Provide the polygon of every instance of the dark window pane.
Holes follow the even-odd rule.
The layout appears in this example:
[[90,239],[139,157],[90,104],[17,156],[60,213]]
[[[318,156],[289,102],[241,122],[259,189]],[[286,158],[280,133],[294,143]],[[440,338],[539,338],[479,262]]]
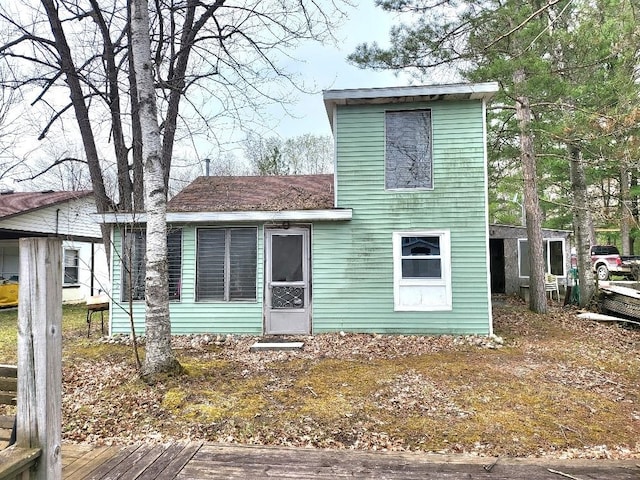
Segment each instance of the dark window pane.
[[199,229],[197,233],[197,256],[196,279],[196,300],[224,300],[225,254],[225,229]]
[[122,283],[123,287],[122,295],[122,299],[128,301],[130,295],[132,300],[143,300],[145,293],[145,283],[146,267],[145,262],[146,236],[144,231],[140,230],[136,231],[128,231],[124,232],[123,245],[124,249],[123,253],[122,274],[123,279]]
[[413,111],[390,111],[385,113],[385,130],[386,140],[385,163],[385,187],[389,189],[410,188],[432,188],[431,127],[431,118],[429,110],[415,110]]
[[419,256],[440,255],[440,238],[436,236],[432,237],[402,237],[402,256]]
[[528,242],[527,240],[519,242],[520,250],[520,276],[527,277],[529,276],[530,268],[529,259],[529,255]]
[[181,269],[182,247],[182,230],[176,229],[169,232],[167,236],[168,262],[168,275],[169,297],[172,300],[179,300],[181,292]]
[[[145,262],[146,248],[146,230],[124,232],[123,243],[122,282],[123,287],[122,300],[128,300],[130,292],[133,300],[145,300],[145,286],[146,266]],[[175,300],[180,298],[181,272],[182,248],[182,230],[174,229],[167,234],[169,299]],[[131,288],[129,284],[129,276],[131,276]]]
[[230,231],[230,271],[229,300],[244,300],[256,298],[256,265],[257,261],[256,254],[257,250],[256,239],[256,230],[252,228],[232,228]]
[[303,281],[302,263],[303,259],[303,236],[298,234],[296,235],[272,235],[272,281],[279,282]]
[[564,276],[564,263],[563,246],[561,241],[549,241],[550,260],[549,273],[560,276]]
[[402,259],[402,278],[441,278],[441,259]]

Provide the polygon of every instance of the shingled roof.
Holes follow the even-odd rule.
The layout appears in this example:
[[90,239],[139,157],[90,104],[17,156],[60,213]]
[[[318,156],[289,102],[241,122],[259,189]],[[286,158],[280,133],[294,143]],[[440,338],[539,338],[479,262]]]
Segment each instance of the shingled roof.
[[312,210],[334,209],[334,191],[333,174],[321,175],[261,176],[204,176],[197,179],[171,199],[168,205],[168,212],[217,212],[262,211]]
[[61,203],[89,196],[94,192],[86,190],[82,191],[59,191],[0,193],[0,218],[6,218],[11,216],[25,213]]

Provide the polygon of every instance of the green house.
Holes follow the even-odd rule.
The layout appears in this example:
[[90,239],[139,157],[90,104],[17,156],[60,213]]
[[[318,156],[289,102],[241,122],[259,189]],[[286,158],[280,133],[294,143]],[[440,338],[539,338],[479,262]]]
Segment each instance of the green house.
[[[172,333],[303,334],[337,331],[415,334],[491,334],[485,105],[498,88],[496,83],[483,83],[324,91],[324,102],[336,144],[335,175],[247,177],[200,177],[169,201],[168,212],[169,280]],[[129,306],[131,302],[137,332],[144,332],[144,215],[105,215],[105,220],[113,224],[111,334],[130,332]]]

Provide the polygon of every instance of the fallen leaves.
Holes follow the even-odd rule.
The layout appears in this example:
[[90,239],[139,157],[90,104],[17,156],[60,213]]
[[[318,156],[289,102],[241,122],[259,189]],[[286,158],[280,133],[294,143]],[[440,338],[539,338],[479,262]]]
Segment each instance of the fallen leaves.
[[[188,374],[150,387],[137,379],[131,360],[121,354],[104,356],[103,360],[66,359],[63,371],[63,439],[95,443],[132,442],[139,440],[197,439],[220,442],[379,450],[418,450],[449,453],[463,452],[486,456],[500,455],[608,458],[640,457],[640,397],[640,331],[576,319],[575,311],[553,307],[548,315],[534,315],[518,300],[504,297],[494,305],[495,332],[501,337],[380,335],[341,333],[296,337],[306,345],[302,351],[250,353],[249,348],[259,337],[209,335],[176,337],[173,345]],[[121,349],[127,338],[115,338],[99,348]]]

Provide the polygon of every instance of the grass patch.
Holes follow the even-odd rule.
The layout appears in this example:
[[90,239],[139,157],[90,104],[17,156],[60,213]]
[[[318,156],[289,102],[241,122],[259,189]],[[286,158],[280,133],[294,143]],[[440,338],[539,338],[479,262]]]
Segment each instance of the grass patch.
[[[13,364],[17,363],[17,332],[18,308],[4,309],[0,311],[0,363]],[[79,338],[86,336],[86,306],[82,304],[68,304],[62,306],[62,327],[63,349]]]

